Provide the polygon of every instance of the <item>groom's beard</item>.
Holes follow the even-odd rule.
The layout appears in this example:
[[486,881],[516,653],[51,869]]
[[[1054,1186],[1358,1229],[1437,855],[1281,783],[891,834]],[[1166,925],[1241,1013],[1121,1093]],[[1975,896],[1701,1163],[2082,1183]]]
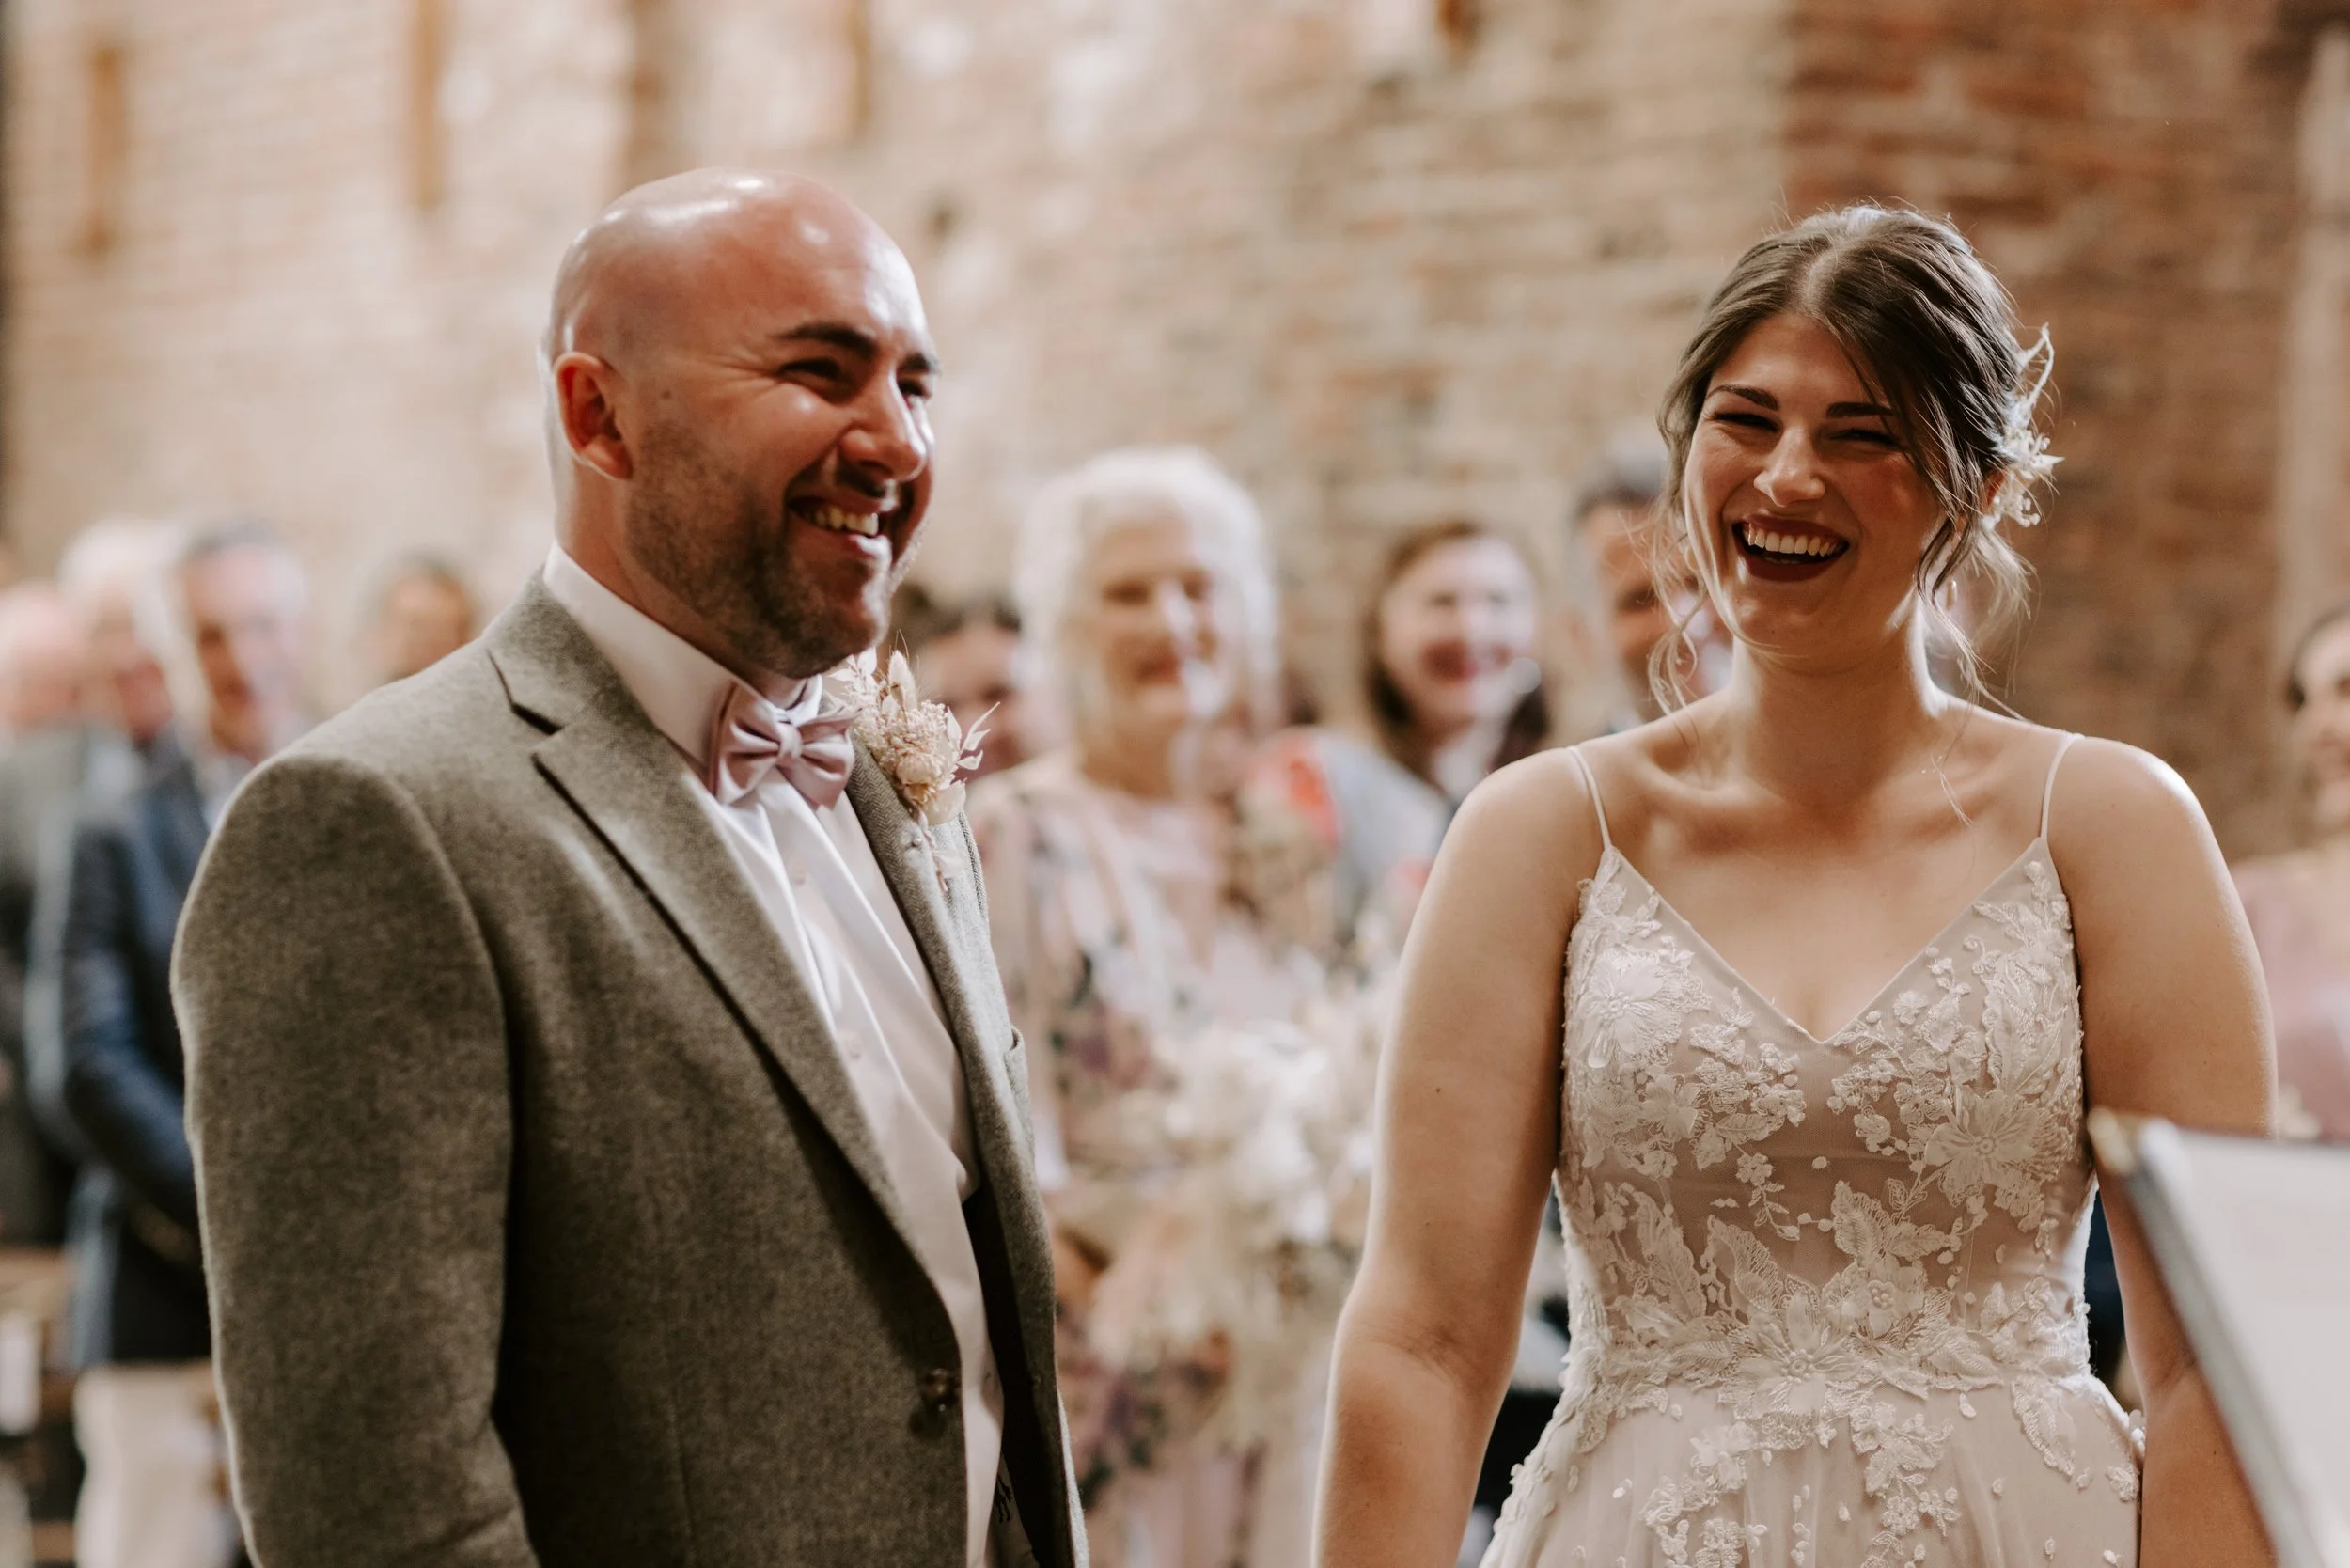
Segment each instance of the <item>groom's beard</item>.
[[695,613],[738,659],[752,667],[794,679],[819,674],[873,645],[887,623],[891,596],[906,572],[910,550],[848,593],[826,586],[825,574],[795,557],[792,541],[816,525],[793,519],[781,496],[731,475],[681,421],[650,426],[642,443],[624,530],[634,557],[648,573]]

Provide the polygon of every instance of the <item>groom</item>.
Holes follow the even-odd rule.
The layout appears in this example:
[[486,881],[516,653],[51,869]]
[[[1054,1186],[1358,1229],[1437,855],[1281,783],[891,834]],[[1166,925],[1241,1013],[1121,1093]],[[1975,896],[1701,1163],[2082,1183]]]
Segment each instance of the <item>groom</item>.
[[930,492],[932,349],[910,268],[870,219],[820,185],[772,175],[704,170],[626,195],[574,243],[559,272],[545,348],[559,544],[478,646],[364,702],[253,776],[226,816],[194,890],[175,965],[220,1368],[239,1502],[258,1568],[934,1565],[1084,1561],[1054,1375],[1049,1244],[1031,1168],[1024,1060],[991,962],[979,870],[962,820],[924,832],[814,677],[874,642]]

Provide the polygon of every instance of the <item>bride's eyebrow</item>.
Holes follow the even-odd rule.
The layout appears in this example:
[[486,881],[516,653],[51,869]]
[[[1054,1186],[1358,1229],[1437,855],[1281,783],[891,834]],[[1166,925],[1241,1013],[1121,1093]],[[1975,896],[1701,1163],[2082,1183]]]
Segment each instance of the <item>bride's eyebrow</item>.
[[1857,417],[1872,417],[1890,421],[1895,417],[1894,411],[1884,405],[1867,402],[1848,402],[1831,403],[1826,412],[1828,418]]

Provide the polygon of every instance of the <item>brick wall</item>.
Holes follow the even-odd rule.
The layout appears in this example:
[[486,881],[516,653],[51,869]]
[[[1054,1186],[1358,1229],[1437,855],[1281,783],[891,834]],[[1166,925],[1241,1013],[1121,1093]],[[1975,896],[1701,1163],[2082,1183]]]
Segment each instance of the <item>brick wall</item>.
[[[2060,344],[2061,493],[2036,551],[2047,603],[2016,671],[2025,712],[2152,745],[2188,770],[2237,846],[2279,837],[2266,744],[2280,478],[2325,431],[2280,437],[2286,315],[2317,263],[2297,222],[2296,137],[2312,25],[2273,24],[2266,5],[2162,0],[13,0],[9,13],[10,304],[4,523],[36,564],[89,515],[230,500],[270,510],[300,533],[338,606],[394,541],[453,549],[502,592],[544,549],[546,509],[531,344],[554,260],[572,230],[628,180],[700,161],[775,163],[829,177],[881,215],[916,259],[947,361],[940,512],[922,571],[952,590],[990,582],[1010,518],[1040,478],[1109,442],[1181,439],[1207,444],[1260,493],[1276,523],[1300,661],[1324,686],[1340,685],[1359,590],[1386,528],[1465,510],[1517,526],[1556,569],[1559,511],[1575,475],[1624,426],[1643,423],[1696,305],[1731,257],[1778,214],[1857,195],[1903,198],[1959,216]],[[86,243],[92,44],[118,42],[125,138],[111,244]]]
[[[2288,825],[2273,743],[2278,720],[2270,612],[2279,563],[2273,510],[2287,301],[2295,248],[2296,122],[2305,52],[2286,45],[2268,6],[2180,0],[2122,6],[2099,0],[1801,0],[1787,147],[1790,204],[1797,210],[1864,196],[1902,198],[1957,219],[2014,292],[2026,321],[2049,324],[2057,348],[2056,448],[2064,455],[2047,525],[2027,543],[2040,573],[2039,609],[2014,670],[2014,701],[2033,718],[2146,745],[2184,770],[2234,846],[2274,843]],[[2340,429],[2308,431],[2308,440],[2338,448]]]
[[[510,587],[546,547],[544,485],[531,343],[551,270],[570,234],[611,192],[622,127],[626,37],[618,18],[590,6],[454,5],[435,107],[445,125],[446,180],[436,205],[417,203],[411,71],[416,8],[406,0],[11,0],[8,45],[8,303],[4,501],[8,534],[36,567],[78,525],[99,515],[233,508],[266,513],[294,534],[318,569],[334,685],[346,683],[351,611],[371,569],[400,545],[442,547],[478,569],[486,586]],[[126,134],[106,243],[91,237],[92,56],[116,54]]]

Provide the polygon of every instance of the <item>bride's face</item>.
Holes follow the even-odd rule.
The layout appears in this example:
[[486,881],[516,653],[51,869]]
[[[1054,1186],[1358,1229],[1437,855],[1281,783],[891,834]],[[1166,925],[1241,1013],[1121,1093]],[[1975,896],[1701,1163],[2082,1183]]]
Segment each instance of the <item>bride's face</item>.
[[1914,582],[1920,557],[1940,519],[1939,507],[1882,406],[1827,331],[1807,318],[1780,314],[1753,329],[1711,379],[1692,441],[1682,494],[1728,627],[1749,650],[1778,662],[1829,669],[1867,659],[1906,634],[1916,611]]

